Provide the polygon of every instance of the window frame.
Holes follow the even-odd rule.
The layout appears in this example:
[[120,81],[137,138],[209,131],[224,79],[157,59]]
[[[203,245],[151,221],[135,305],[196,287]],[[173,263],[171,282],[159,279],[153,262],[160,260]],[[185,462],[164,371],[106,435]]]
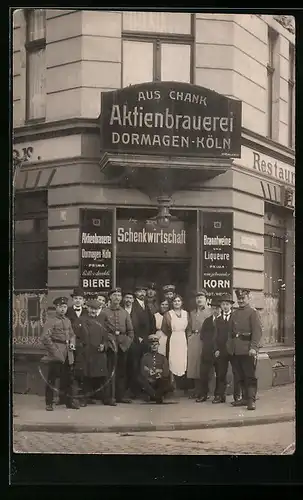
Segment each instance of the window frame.
[[288,97],[289,101],[288,106],[288,143],[289,147],[294,149],[295,143],[294,111],[295,83],[295,61],[296,57],[295,50],[295,46],[289,42],[289,68],[288,91]]
[[275,59],[275,46],[278,41],[279,33],[269,26],[268,27],[268,52],[267,73],[267,86],[268,84],[267,93],[267,137],[273,140],[273,104],[274,86],[274,82],[275,70],[276,72],[274,57]]
[[[25,111],[25,119],[26,123],[38,123],[45,122],[47,116],[36,118],[30,118],[29,90],[30,83],[29,68],[29,63],[30,55],[41,50],[46,50],[46,9],[40,9],[44,11],[44,36],[42,39],[41,37],[30,41],[29,32],[29,20],[31,13],[37,9],[25,9],[26,31],[26,40],[25,44],[26,58],[26,88]],[[46,91],[45,93],[45,100],[46,98]]]
[[162,63],[161,58],[161,44],[188,45],[190,46],[190,83],[194,84],[194,67],[195,63],[194,56],[194,42],[195,40],[194,35],[195,19],[193,14],[191,17],[191,34],[160,33],[158,32],[145,32],[123,31],[122,34],[122,53],[121,76],[121,83],[123,86],[123,70],[124,66],[123,47],[123,41],[143,42],[141,43],[148,42],[153,44],[153,82],[161,82],[161,67]]

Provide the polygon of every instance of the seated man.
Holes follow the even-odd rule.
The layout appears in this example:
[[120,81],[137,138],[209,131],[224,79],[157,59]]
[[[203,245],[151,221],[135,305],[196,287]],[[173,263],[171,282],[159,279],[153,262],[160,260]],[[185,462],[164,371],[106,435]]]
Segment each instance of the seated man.
[[148,399],[157,403],[163,403],[163,399],[165,394],[173,390],[172,385],[168,362],[165,356],[158,353],[159,341],[158,336],[154,334],[148,336],[148,340],[150,352],[147,353],[142,357],[140,371],[139,382],[142,388],[148,394]]

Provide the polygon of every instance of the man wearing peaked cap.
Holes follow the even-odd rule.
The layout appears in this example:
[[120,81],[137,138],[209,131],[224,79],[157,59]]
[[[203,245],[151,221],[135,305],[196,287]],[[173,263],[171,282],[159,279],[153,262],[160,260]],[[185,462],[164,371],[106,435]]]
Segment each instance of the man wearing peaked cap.
[[159,339],[157,335],[152,334],[148,336],[149,352],[143,355],[140,366],[139,383],[146,394],[148,399],[157,403],[163,403],[163,399],[166,393],[173,389],[172,388],[171,380],[168,362],[166,357],[158,353]]
[[227,344],[227,349],[231,357],[231,362],[235,370],[238,374],[240,382],[243,386],[245,392],[244,396],[248,399],[243,399],[234,403],[235,406],[242,406],[247,405],[247,410],[255,410],[256,406],[255,402],[256,400],[257,388],[256,367],[257,355],[262,334],[262,328],[261,319],[258,311],[250,306],[249,301],[249,296],[250,290],[242,288],[235,291],[239,308],[234,311],[231,318],[231,322]]
[[175,296],[175,285],[169,284],[168,285],[164,285],[163,288],[162,288],[165,299],[168,301],[169,305],[169,309],[172,309],[172,302]]
[[111,369],[115,367],[115,374],[113,378],[112,389],[112,400],[116,399],[117,402],[124,403],[131,403],[131,400],[125,397],[127,378],[127,364],[128,352],[134,337],[133,325],[129,314],[120,306],[122,298],[122,291],[120,287],[114,287],[109,293],[110,305],[101,312],[100,321],[109,336],[114,338],[114,341],[116,349],[116,355],[114,356],[110,355],[109,362]]
[[58,378],[64,381],[64,403],[68,408],[79,409],[79,404],[76,398],[76,387],[74,382],[72,366],[74,362],[75,337],[70,320],[66,316],[68,299],[65,297],[57,297],[53,302],[56,308],[56,313],[54,318],[49,318],[44,327],[41,340],[47,351],[47,355],[43,357],[41,361],[48,363],[48,369],[47,382],[45,390],[45,395],[46,411],[53,411],[54,395],[54,389],[55,383]]
[[207,307],[206,299],[207,295],[206,290],[201,289],[195,293],[195,299],[196,305],[195,309],[191,311],[189,315],[188,334],[188,354],[187,377],[191,381],[194,386],[194,390],[190,397],[191,398],[197,398],[199,394],[200,384],[200,370],[202,347],[202,342],[200,337],[202,326],[206,318],[212,314],[211,308]]

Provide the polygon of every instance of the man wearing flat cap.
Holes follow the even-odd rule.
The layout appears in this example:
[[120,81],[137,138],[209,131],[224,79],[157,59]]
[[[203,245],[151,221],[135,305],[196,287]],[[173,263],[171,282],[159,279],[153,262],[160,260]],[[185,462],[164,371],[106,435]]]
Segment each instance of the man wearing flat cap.
[[187,378],[194,381],[194,391],[189,398],[197,398],[198,396],[200,385],[200,371],[202,348],[201,332],[203,324],[206,318],[212,315],[212,310],[207,305],[207,294],[206,290],[202,289],[195,294],[196,300],[196,308],[190,312],[189,319],[189,323],[187,332],[188,340],[188,353],[187,374]]
[[105,329],[100,323],[97,317],[98,310],[100,306],[99,302],[95,299],[90,299],[87,301],[88,315],[79,318],[76,331],[76,349],[77,355],[75,363],[75,372],[77,379],[82,381],[83,396],[81,399],[81,406],[87,406],[88,402],[94,397],[99,400],[102,400],[105,405],[115,405],[115,402],[111,400],[109,391],[107,359],[107,355],[110,350],[114,348]]
[[155,333],[156,329],[155,320],[154,316],[147,305],[146,300],[146,288],[144,285],[138,284],[135,289],[135,299],[132,308],[131,318],[134,330],[134,340],[129,353],[130,358],[129,360],[131,368],[130,381],[130,392],[134,398],[139,396],[141,389],[138,384],[138,378],[140,370],[140,362],[142,357],[148,350],[148,344],[147,339],[149,335]]
[[172,386],[168,362],[165,356],[158,354],[159,340],[157,335],[153,334],[148,337],[149,348],[149,352],[144,354],[141,360],[140,367],[139,383],[146,394],[148,399],[146,400],[154,401],[157,403],[163,403],[164,396],[170,391],[172,391]]
[[151,282],[147,284],[146,301],[148,307],[153,315],[156,314],[159,310],[159,305],[157,299],[157,292],[156,283]]
[[[213,372],[213,368],[216,367],[214,353],[214,345],[216,334],[216,322],[217,318],[220,313],[220,305],[217,298],[212,298],[211,303],[211,308],[212,314],[204,320],[201,330],[202,352],[201,359],[199,396],[196,401],[201,403],[206,401],[208,397],[210,378]],[[218,387],[215,387],[215,396],[217,395]]]
[[[114,357],[112,357],[110,362],[114,364],[115,370],[114,384],[112,384],[112,390],[115,394],[116,401],[119,403],[131,403],[131,400],[125,397],[127,378],[127,358],[129,349],[133,341],[134,333],[132,322],[129,313],[125,309],[120,306],[122,299],[122,292],[121,288],[117,287],[112,289],[109,293],[110,304],[108,308],[103,309],[100,315],[100,321],[107,333],[113,336],[115,340],[116,349],[116,353]],[[114,394],[112,394],[112,399],[114,399]]]
[[255,410],[256,406],[255,402],[256,400],[257,387],[256,368],[257,355],[262,334],[262,326],[260,316],[257,310],[251,307],[249,303],[249,297],[250,291],[247,289],[238,289],[235,291],[239,308],[233,312],[229,332],[227,344],[227,349],[231,357],[231,361],[235,370],[238,374],[240,382],[244,387],[247,400],[243,399],[234,403],[234,406],[247,406],[247,410]]
[[53,411],[54,395],[54,387],[57,378],[65,380],[65,403],[67,408],[75,409],[79,409],[79,404],[76,398],[76,388],[73,377],[73,371],[72,367],[74,362],[75,337],[70,320],[66,317],[68,298],[64,297],[58,297],[53,301],[56,311],[54,318],[49,318],[44,327],[41,340],[47,351],[47,355],[40,360],[48,364],[48,373],[45,394],[46,410]]
[[[226,395],[227,375],[229,363],[231,361],[227,349],[228,332],[230,327],[231,322],[233,299],[231,294],[225,294],[220,297],[221,312],[216,321],[217,328],[216,329],[215,346],[214,346],[217,369],[216,370],[216,374],[218,379],[216,382],[218,389],[218,393],[213,402],[214,404],[219,403],[224,403],[226,400]],[[241,390],[237,373],[232,366],[233,371],[234,401],[240,400]]]

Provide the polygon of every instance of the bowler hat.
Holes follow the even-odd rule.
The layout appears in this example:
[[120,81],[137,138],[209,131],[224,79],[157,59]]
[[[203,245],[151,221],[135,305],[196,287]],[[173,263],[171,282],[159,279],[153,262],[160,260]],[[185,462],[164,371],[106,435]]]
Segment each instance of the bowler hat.
[[220,305],[220,301],[217,297],[213,297],[211,300],[211,306],[214,307],[219,307]]
[[116,288],[112,288],[109,292],[108,294],[109,298],[113,293],[122,293],[122,291],[120,287],[114,287]]
[[87,302],[87,307],[94,309],[99,309],[100,307],[100,303],[95,299],[89,299]]
[[233,299],[232,298],[231,294],[225,294],[221,296],[220,299],[220,303],[224,301],[227,302],[234,303]]
[[66,305],[68,304],[68,298],[66,297],[58,297],[53,300],[53,303],[55,306]]
[[75,289],[74,287],[73,293],[72,291],[71,297],[77,296],[78,297],[84,297],[85,294],[84,293],[83,289],[79,288],[81,287],[76,287]]
[[147,287],[143,285],[139,284],[140,285],[136,285],[135,289],[136,291],[143,290],[147,290]]
[[235,290],[235,295],[236,293],[237,298],[241,298],[245,296],[245,295],[249,295],[250,291],[249,289],[244,288],[240,288]]

